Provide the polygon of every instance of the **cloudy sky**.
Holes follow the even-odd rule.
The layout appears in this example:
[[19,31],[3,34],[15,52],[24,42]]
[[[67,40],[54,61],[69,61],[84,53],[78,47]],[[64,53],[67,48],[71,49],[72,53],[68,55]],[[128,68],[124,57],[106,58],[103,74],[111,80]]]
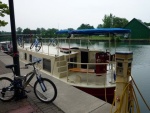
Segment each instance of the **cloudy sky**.
[[[108,15],[111,13],[115,16],[118,17],[125,18],[129,21],[135,18],[142,20],[144,22],[150,22],[150,0],[14,0],[15,17],[16,27],[20,27],[24,29],[27,28],[34,29],[38,28],[42,28],[42,27],[46,29],[51,28],[63,29],[72,28],[76,29],[77,28],[83,23],[85,24],[89,24],[95,27],[96,28],[98,24],[102,24],[102,18],[103,20],[105,14]],[[10,24],[6,25],[8,26],[2,27],[1,26],[0,30],[7,31],[11,31],[10,26]],[[0,17],[0,18],[10,23],[10,19],[8,15],[3,18]],[[8,4],[8,0],[0,0],[4,3]]]

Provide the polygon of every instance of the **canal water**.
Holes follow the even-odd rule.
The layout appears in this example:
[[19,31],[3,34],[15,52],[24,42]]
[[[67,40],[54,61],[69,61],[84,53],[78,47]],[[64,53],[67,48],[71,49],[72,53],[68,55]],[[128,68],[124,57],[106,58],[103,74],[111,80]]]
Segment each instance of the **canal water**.
[[[150,106],[150,43],[130,42],[121,42],[113,43],[109,44],[109,42],[91,41],[92,42],[87,44],[89,44],[89,48],[104,50],[106,50],[105,51],[109,49],[112,54],[114,54],[116,50],[117,51],[129,51],[129,50],[133,52],[132,70],[131,71],[133,77],[139,89],[146,101],[149,106]],[[140,107],[141,113],[148,113],[150,112],[144,103],[142,99],[139,94],[138,92],[137,95],[137,96]],[[86,46],[87,43],[82,44],[78,43],[71,43],[72,48],[73,47]],[[135,88],[136,92],[138,91]]]

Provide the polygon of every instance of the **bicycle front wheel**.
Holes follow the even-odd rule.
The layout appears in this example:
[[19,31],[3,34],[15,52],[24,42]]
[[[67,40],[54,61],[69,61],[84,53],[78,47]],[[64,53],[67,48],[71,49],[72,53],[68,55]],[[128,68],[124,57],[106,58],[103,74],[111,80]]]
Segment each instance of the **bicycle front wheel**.
[[41,48],[42,46],[42,42],[39,42],[38,45],[37,45],[35,50],[36,50],[37,53]]
[[5,101],[3,102],[9,101],[13,99],[15,95],[15,93],[12,83],[14,81],[9,78],[5,77],[1,77],[0,80],[0,100]]
[[24,46],[23,42],[19,41],[18,40],[18,45],[23,48],[24,48]]
[[[53,102],[56,98],[57,96],[57,89],[54,83],[50,80],[46,78],[41,78],[41,81],[40,82],[37,80],[34,85],[34,92],[37,98],[41,101],[47,103]],[[46,90],[47,91],[43,91],[43,86],[42,88],[43,84],[44,86]]]

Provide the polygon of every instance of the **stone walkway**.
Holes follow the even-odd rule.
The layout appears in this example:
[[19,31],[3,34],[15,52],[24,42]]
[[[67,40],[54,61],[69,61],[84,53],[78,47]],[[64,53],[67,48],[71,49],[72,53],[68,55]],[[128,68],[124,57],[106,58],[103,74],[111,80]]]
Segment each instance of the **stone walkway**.
[[[55,84],[57,88],[57,98],[51,103],[47,104],[43,103],[35,97],[32,87],[28,87],[31,91],[31,92],[27,94],[28,98],[18,101],[4,102],[0,101],[0,113],[109,113],[111,108],[112,108],[112,105],[88,94],[76,88],[57,79],[42,71],[40,72],[43,78],[47,78],[53,81]],[[7,77],[12,77],[12,73],[10,73],[11,71],[5,68],[5,65],[12,64],[13,64],[13,58],[1,52],[0,53],[0,77],[4,76]],[[21,74],[23,75],[27,73],[33,69],[29,67],[29,69],[23,70],[21,70]],[[32,81],[30,83],[33,87],[33,85],[35,82],[36,78],[34,77]],[[24,66],[24,62],[20,62],[20,67]]]
[[[17,101],[13,100],[9,102],[4,102],[0,101],[0,113],[64,113],[63,111],[54,104],[52,103],[47,104],[43,103],[35,97],[33,89],[31,86],[28,86],[28,90],[32,91],[29,93],[27,93],[27,97],[28,98]],[[8,73],[10,74],[12,71],[10,69],[6,69],[5,66],[5,65],[0,59],[0,76],[1,76]],[[6,57],[4,55],[2,56],[0,53],[0,57]]]

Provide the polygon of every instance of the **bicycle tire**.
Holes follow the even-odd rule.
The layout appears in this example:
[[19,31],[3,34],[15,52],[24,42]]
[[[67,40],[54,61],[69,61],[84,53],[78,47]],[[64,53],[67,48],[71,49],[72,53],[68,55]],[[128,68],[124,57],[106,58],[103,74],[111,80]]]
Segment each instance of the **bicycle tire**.
[[30,49],[32,49],[34,46],[34,42],[30,45]]
[[20,47],[24,48],[24,44],[22,40],[21,39],[17,39],[17,42]]
[[37,52],[41,49],[42,45],[42,42],[39,42],[38,46],[36,48],[36,52]]
[[57,44],[54,42],[52,45],[55,47]]
[[57,95],[57,89],[54,83],[50,80],[46,78],[41,78],[42,82],[45,84],[47,91],[43,92],[41,87],[39,81],[37,80],[34,85],[34,92],[36,97],[41,101],[45,103],[49,103],[54,101],[56,99]]
[[[5,77],[1,77],[0,80],[0,100],[4,102],[11,101],[15,96],[15,92],[12,85],[11,85],[13,81],[12,79]],[[4,88],[8,88],[9,89],[4,89]],[[9,87],[10,85],[10,89]],[[2,91],[3,89],[3,93]]]

